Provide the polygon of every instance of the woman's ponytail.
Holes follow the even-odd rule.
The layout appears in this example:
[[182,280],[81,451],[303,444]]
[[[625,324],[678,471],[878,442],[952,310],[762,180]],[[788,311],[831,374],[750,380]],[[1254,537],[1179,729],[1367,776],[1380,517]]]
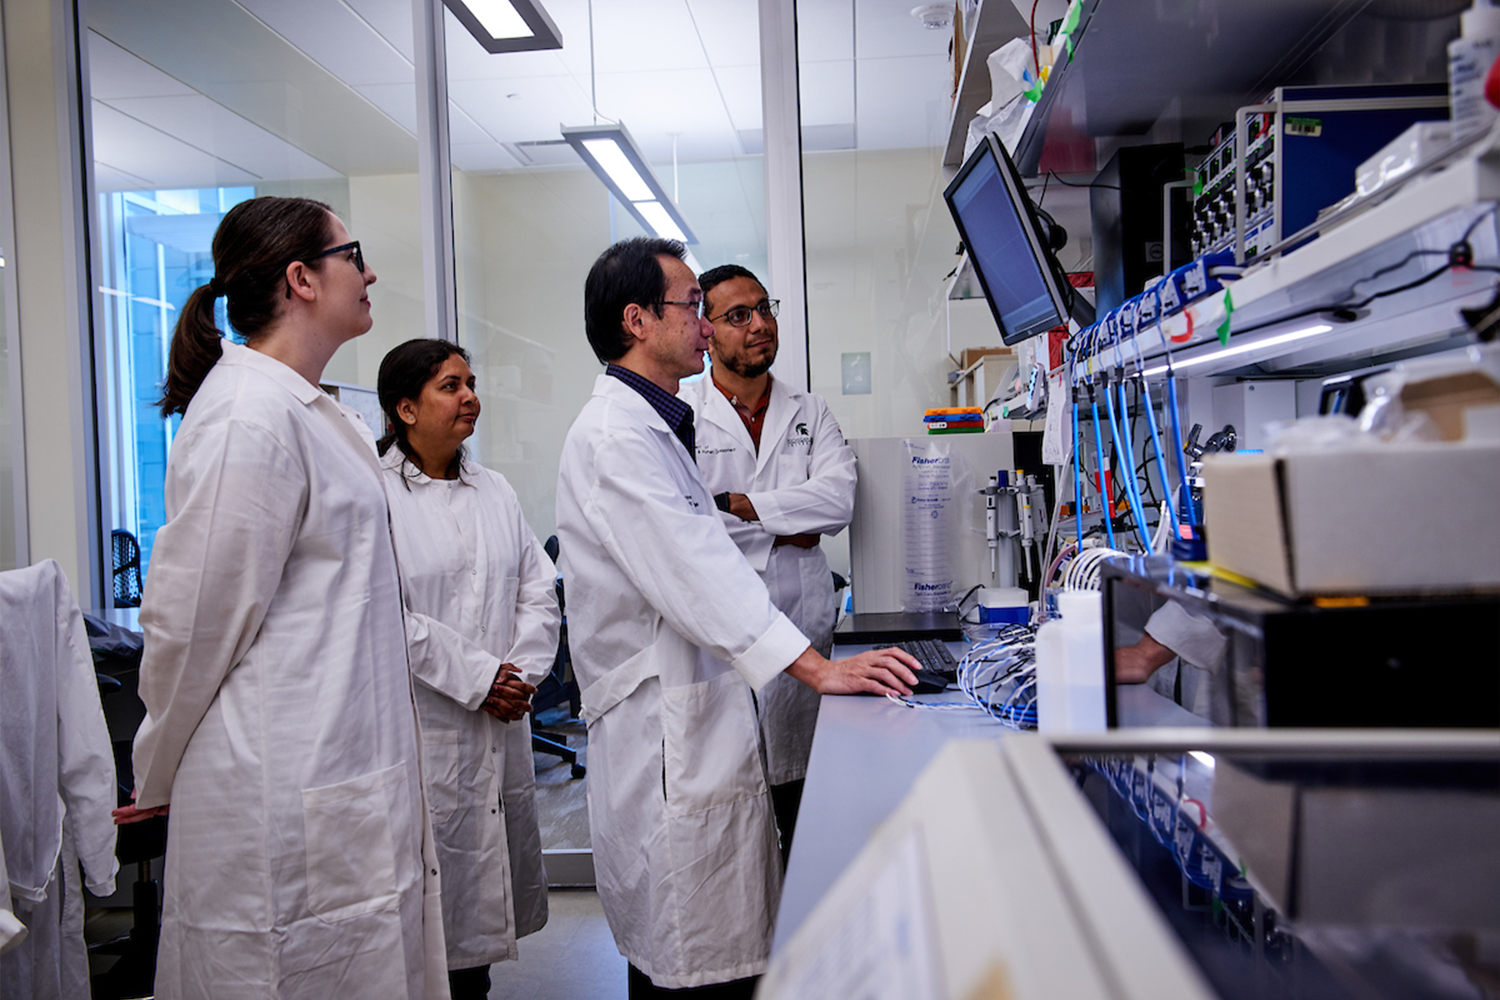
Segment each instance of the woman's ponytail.
[[163,394],[159,404],[164,418],[176,413],[185,413],[187,406],[212,367],[222,356],[221,334],[215,324],[215,282],[193,290],[179,317],[171,343],[166,376],[163,385]]
[[291,262],[301,260],[316,268],[322,264],[320,253],[330,235],[331,208],[313,199],[266,196],[239,203],[224,214],[211,245],[216,274],[211,282],[194,290],[183,308],[172,339],[160,407],[164,418],[185,411],[212,367],[222,356],[221,333],[215,324],[215,301],[224,295],[230,326],[250,344],[276,323],[285,287],[285,269]]

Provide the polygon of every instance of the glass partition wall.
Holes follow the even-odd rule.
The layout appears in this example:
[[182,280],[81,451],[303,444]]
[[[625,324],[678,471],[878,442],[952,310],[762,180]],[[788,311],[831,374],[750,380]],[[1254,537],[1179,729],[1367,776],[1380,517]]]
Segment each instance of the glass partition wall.
[[[507,476],[537,537],[554,534],[558,457],[565,434],[604,370],[588,346],[583,327],[583,284],[592,262],[614,241],[648,233],[563,138],[561,127],[617,122],[625,127],[697,240],[688,246],[695,271],[733,261],[764,275],[766,260],[764,181],[760,151],[761,91],[756,0],[679,0],[642,4],[605,0],[548,0],[546,7],[565,40],[561,50],[491,55],[445,10],[459,342],[471,351],[483,410],[471,447],[475,459]],[[561,852],[584,852],[590,845],[583,785],[557,757],[537,756],[538,805],[550,876],[567,871]],[[539,713],[535,722],[579,747],[585,730],[564,705]]]
[[[374,326],[369,334],[342,347],[324,373],[328,381],[374,387],[379,360],[391,346],[424,332],[412,18],[408,4],[373,0],[240,0],[164,0],[148,18],[122,0],[89,3],[86,39],[96,194],[94,244],[100,282],[95,334],[107,373],[98,410],[108,526],[138,537],[143,572],[164,513],[162,484],[177,420],[164,420],[156,407],[172,330],[190,291],[212,278],[211,238],[223,213],[242,200],[266,194],[308,196],[328,203],[359,241],[379,280],[370,289]],[[228,330],[220,302],[220,327]]]
[[446,40],[460,341],[473,352],[484,410],[475,438],[474,455],[509,478],[534,529],[543,539],[553,532],[557,456],[565,434],[602,371],[583,334],[583,282],[595,258],[614,241],[646,232],[564,140],[559,126],[623,123],[698,241],[688,246],[698,270],[732,261],[764,274],[766,254],[763,181],[760,151],[761,93],[756,0],[678,0],[648,4],[551,0],[545,5],[565,40],[561,50],[489,55],[448,12]]

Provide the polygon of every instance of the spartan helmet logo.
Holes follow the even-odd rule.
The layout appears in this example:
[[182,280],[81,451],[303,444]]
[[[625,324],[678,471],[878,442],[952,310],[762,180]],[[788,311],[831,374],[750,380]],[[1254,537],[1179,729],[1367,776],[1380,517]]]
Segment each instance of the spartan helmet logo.
[[798,435],[807,436],[809,433],[805,422],[800,422],[796,424],[796,432]]

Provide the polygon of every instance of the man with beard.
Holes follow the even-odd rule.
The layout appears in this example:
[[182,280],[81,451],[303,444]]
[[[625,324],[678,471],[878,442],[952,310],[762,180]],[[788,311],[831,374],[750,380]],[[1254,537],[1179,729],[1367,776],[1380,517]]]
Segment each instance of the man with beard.
[[[855,459],[825,401],[814,393],[797,391],[769,373],[778,351],[777,304],[752,272],[732,263],[700,274],[705,316],[713,325],[710,376],[684,386],[679,396],[695,410],[697,466],[717,502],[729,533],[765,583],[775,606],[791,619],[824,657],[831,652],[835,608],[832,575],[819,545],[820,535],[841,532],[851,521],[856,483]],[[756,693],[774,807],[784,859],[788,855],[805,776],[820,697],[812,688],[784,674]]]

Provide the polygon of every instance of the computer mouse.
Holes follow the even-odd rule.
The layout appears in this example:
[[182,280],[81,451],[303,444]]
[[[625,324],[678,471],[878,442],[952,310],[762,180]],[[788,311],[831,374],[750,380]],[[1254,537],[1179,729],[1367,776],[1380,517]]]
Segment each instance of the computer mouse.
[[[941,692],[948,687],[949,682],[943,675],[930,671],[918,669],[913,671],[917,681],[912,690],[912,694],[929,694]],[[875,694],[872,692],[861,692],[865,694]]]
[[942,674],[921,669],[914,671],[918,683],[913,688],[913,694],[929,694],[944,691],[950,683]]

